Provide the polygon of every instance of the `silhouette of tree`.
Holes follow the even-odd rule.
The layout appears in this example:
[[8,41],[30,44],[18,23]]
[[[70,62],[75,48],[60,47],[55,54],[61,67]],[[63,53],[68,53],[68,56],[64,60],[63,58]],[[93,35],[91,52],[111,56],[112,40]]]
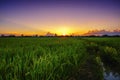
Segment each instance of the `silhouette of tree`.
[[7,37],[14,37],[16,36],[12,34]]
[[55,35],[56,36],[57,36],[56,32]]
[[36,35],[32,36],[34,37],[38,37],[37,33]]
[[1,37],[5,37],[5,35],[3,34],[1,34]]
[[103,37],[108,37],[108,35],[106,34],[104,35],[101,36]]
[[22,35],[21,33],[21,37],[24,37],[23,33]]

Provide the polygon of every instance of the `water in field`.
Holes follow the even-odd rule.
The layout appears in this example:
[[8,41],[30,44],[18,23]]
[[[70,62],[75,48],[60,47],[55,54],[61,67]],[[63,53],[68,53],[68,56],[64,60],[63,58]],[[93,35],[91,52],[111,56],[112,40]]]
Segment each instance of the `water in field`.
[[120,80],[120,74],[117,72],[113,70],[109,69],[109,67],[105,67],[102,62],[103,71],[105,72],[103,72],[104,80]]
[[104,80],[120,80],[120,75],[118,73],[108,72],[109,73],[105,72],[104,73]]

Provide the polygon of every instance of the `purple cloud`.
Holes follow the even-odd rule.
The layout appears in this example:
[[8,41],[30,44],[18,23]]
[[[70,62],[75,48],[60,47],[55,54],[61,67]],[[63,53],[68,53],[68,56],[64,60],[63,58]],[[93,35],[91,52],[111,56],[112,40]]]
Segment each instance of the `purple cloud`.
[[95,30],[89,31],[83,35],[86,35],[84,36],[94,35],[98,36],[107,35],[111,36],[116,35],[120,35],[120,30],[118,29],[112,31],[102,30]]

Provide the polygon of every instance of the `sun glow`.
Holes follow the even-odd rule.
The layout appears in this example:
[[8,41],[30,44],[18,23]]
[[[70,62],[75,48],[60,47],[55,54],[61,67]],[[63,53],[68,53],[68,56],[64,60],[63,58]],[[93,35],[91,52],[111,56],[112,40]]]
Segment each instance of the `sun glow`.
[[64,35],[70,35],[70,29],[65,27],[60,27],[62,28],[58,29],[57,33],[60,35],[66,36]]
[[65,36],[67,34],[64,33],[61,35]]

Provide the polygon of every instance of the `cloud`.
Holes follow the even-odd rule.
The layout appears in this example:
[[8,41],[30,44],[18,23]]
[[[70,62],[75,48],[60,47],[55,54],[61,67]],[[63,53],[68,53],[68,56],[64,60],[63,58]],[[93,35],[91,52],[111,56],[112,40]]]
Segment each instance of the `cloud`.
[[106,35],[112,36],[115,35],[120,35],[120,30],[118,29],[112,31],[108,31],[103,29],[104,30],[93,30],[86,32],[88,33],[82,34],[86,36],[93,35],[99,36]]

